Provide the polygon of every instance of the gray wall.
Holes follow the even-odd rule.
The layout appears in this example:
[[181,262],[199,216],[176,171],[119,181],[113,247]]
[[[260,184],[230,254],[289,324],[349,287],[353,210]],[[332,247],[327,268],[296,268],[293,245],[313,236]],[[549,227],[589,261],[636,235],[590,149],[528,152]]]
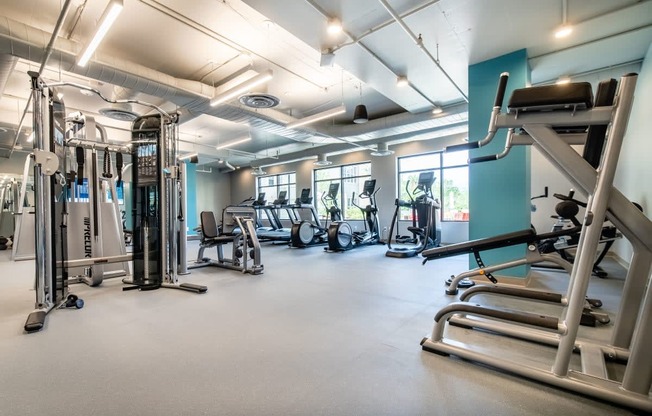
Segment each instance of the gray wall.
[[[221,211],[226,205],[230,204],[231,198],[231,179],[229,174],[225,173],[219,173],[216,169],[212,169],[212,172],[204,172],[201,166],[196,172],[196,195],[193,196],[196,198],[197,210],[198,214],[203,211],[212,211],[215,215],[218,222],[221,217]],[[192,198],[193,194],[187,197]]]

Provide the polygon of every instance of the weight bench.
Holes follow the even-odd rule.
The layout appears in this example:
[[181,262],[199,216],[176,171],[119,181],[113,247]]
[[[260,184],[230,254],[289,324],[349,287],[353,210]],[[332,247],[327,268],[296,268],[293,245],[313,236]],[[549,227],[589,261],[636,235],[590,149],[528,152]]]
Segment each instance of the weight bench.
[[[261,274],[264,268],[260,262],[260,248],[259,243],[255,235],[252,218],[231,216],[229,218],[236,222],[227,224],[228,234],[218,228],[213,211],[202,211],[200,215],[200,245],[196,261],[187,268],[191,269],[209,266],[224,268],[254,274]],[[205,249],[216,247],[217,260],[204,257]],[[224,248],[225,244],[231,244],[232,253],[231,258],[224,257]],[[255,260],[253,266],[249,267],[248,263],[249,259]],[[234,232],[234,225],[237,225],[237,232]],[[252,251],[246,250],[248,246]]]

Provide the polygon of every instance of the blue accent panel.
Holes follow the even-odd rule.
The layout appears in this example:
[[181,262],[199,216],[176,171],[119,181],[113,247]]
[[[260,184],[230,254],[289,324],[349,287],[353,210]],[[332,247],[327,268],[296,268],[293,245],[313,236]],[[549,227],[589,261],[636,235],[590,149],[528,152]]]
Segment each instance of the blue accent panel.
[[198,226],[197,200],[196,183],[196,164],[183,162],[186,163],[187,189],[187,212],[184,214],[189,233]]
[[124,190],[124,194],[128,196],[124,200],[125,224],[126,230],[133,230],[133,215],[132,211],[133,207],[132,204],[134,197],[132,190],[132,183],[124,182],[124,180],[122,185]]
[[[508,156],[497,161],[472,164],[469,168],[469,202],[470,208],[469,239],[475,239],[489,237],[530,227],[530,149],[525,146],[518,146],[513,148]],[[473,65],[469,67],[469,141],[478,141],[486,136],[500,74],[507,71],[510,75],[503,105],[503,112],[513,90],[524,87],[529,84],[529,69],[526,50],[524,49]],[[523,257],[527,251],[525,245],[494,249],[480,254],[487,266]],[[499,131],[490,144],[470,152],[470,157],[475,157],[499,153],[504,149],[506,130]],[[518,277],[525,277],[530,268],[522,266],[501,271],[496,274]],[[472,268],[477,266],[471,255],[469,262]]]

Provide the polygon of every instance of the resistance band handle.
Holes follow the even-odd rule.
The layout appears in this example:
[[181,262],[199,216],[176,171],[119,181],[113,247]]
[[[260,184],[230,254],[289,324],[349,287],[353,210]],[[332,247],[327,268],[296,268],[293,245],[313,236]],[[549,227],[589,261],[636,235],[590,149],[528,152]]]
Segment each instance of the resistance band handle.
[[122,153],[117,152],[119,153],[116,153],[116,161],[117,181],[117,185],[120,186],[122,182],[122,177],[123,161],[123,157]]
[[502,107],[502,105],[504,97],[506,90],[507,82],[509,77],[509,73],[507,72],[503,72],[500,76],[498,87],[494,103],[494,107]]
[[454,145],[448,146],[445,148],[445,152],[458,151],[472,149],[478,148],[479,146],[479,142],[476,141]]
[[78,166],[77,171],[77,184],[79,185],[83,185],[83,179],[84,175],[83,170],[84,166],[85,152],[83,148],[81,147],[76,147],[75,150],[77,166]]
[[111,163],[111,158],[110,154],[109,149],[107,146],[104,151],[103,172],[102,176],[105,178],[111,178],[112,174],[110,173]]
[[469,159],[469,163],[479,163],[483,162],[492,161],[498,160],[498,159],[497,155],[487,155],[489,156],[484,156],[472,158]]

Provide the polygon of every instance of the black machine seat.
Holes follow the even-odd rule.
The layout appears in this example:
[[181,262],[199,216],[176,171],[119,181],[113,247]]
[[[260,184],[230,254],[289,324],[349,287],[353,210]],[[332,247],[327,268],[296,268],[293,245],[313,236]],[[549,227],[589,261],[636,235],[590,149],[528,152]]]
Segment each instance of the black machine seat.
[[550,85],[518,89],[513,91],[508,104],[508,108],[510,112],[521,112],[551,110],[566,110],[570,109],[577,110],[585,109],[593,107],[593,96],[591,84],[587,82],[572,83],[559,85]]
[[202,237],[201,240],[201,245],[205,247],[211,247],[216,245],[230,242],[234,240],[234,236],[228,235],[220,235],[219,233],[214,214],[210,211],[201,211],[200,216]]

